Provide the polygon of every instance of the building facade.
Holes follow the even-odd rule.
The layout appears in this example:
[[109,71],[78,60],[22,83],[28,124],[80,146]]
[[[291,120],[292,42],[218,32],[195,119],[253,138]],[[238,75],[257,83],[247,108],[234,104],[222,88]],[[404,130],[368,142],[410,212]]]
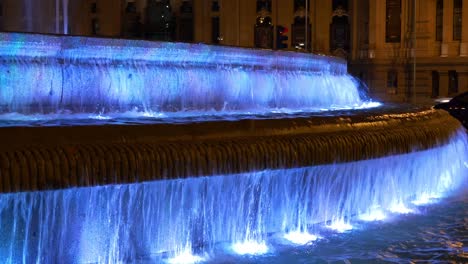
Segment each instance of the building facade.
[[0,0],[0,30],[109,37],[139,38],[155,40],[178,41],[247,47],[290,50],[343,57],[348,61],[350,72],[367,84],[373,97],[383,100],[400,101],[446,97],[468,90],[468,0],[38,0]]
[[366,81],[376,95],[381,98],[399,101],[403,100],[431,98],[452,96],[468,90],[468,0],[365,0],[356,2],[352,22],[352,50],[350,56],[349,63],[352,73]]

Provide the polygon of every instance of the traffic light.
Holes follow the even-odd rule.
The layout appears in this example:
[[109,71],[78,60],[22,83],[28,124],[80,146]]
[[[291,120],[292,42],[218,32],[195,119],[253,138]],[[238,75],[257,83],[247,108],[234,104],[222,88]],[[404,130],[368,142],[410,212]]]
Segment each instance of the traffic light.
[[279,49],[286,49],[288,48],[288,44],[287,43],[288,38],[287,34],[288,30],[286,27],[279,25],[277,26],[276,27],[276,48]]

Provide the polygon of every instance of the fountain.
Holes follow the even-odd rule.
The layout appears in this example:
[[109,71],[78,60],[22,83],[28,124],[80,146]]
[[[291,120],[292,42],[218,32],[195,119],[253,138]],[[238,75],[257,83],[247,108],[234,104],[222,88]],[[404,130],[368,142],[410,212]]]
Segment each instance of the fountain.
[[[169,43],[76,37],[63,37],[40,35],[0,34],[0,46],[3,64],[0,69],[2,76],[1,82],[3,87],[0,96],[0,113],[36,114],[65,113],[79,114],[88,113],[112,114],[130,112],[172,114],[194,112],[199,115],[211,110],[216,111],[262,113],[271,109],[290,111],[316,110],[334,108],[354,108],[364,106],[366,102],[361,96],[354,79],[346,73],[346,65],[340,60],[318,56],[276,52],[180,43]],[[20,92],[15,87],[23,87]]]
[[307,54],[203,45],[8,33],[0,33],[0,136],[2,140],[0,156],[0,257],[10,263],[23,262],[109,263],[146,261],[175,263],[204,261],[224,247],[229,252],[251,255],[266,253],[285,240],[302,245],[319,238],[326,228],[342,232],[351,229],[356,222],[379,220],[396,213],[406,213],[417,210],[418,206],[445,197],[467,183],[468,138],[460,123],[445,112],[423,107],[378,107],[361,92],[356,81],[346,73],[346,63],[338,59]]

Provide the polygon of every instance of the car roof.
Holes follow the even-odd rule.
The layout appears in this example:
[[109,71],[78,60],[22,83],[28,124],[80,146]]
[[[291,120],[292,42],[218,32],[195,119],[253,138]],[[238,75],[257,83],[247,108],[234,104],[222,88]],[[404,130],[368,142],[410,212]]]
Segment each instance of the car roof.
[[462,93],[452,98],[454,99],[450,100],[452,101],[460,102],[468,104],[468,92],[463,92],[465,93]]

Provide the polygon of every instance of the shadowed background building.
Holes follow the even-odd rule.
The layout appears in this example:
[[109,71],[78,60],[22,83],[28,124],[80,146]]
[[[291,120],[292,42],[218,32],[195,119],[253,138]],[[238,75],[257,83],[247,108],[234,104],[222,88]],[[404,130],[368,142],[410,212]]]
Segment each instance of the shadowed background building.
[[25,0],[0,0],[0,30],[111,37],[136,38],[159,40],[191,42],[249,47],[295,50],[342,57],[348,60],[350,72],[367,84],[373,96],[381,100],[397,101],[416,100],[450,96],[468,90],[468,0],[331,0],[327,1],[311,0],[179,0],[90,0],[70,1],[44,0],[39,1]]

